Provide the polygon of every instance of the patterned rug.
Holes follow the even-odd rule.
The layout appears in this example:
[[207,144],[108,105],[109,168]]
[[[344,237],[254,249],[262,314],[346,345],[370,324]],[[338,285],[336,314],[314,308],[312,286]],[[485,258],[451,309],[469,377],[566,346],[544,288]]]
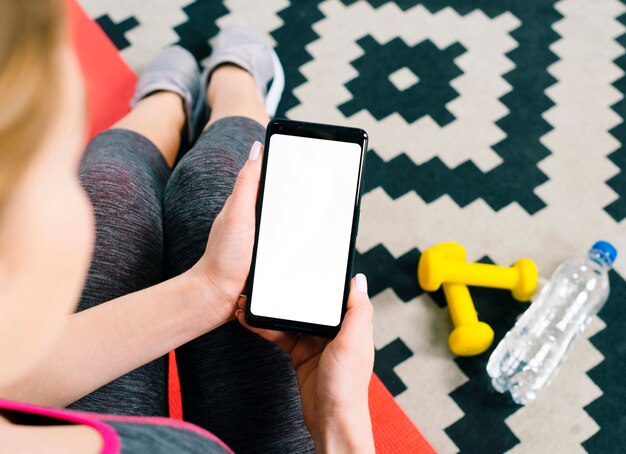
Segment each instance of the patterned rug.
[[[220,28],[234,21],[245,21],[267,36],[285,65],[286,90],[277,115],[295,119],[353,125],[368,130],[371,140],[365,171],[365,192],[357,247],[358,268],[367,274],[375,309],[376,372],[405,411],[439,452],[624,452],[626,428],[626,280],[626,137],[624,93],[626,89],[626,6],[618,0],[500,0],[309,0],[305,1],[203,0],[81,0],[82,5],[107,33],[131,67],[139,72],[164,44],[181,43],[202,62],[210,53],[210,40]],[[490,352],[471,358],[455,358],[446,347],[451,324],[442,293],[426,294],[418,286],[415,273],[421,250],[439,242],[453,240],[466,245],[469,260],[509,265],[522,256],[534,259],[547,279],[561,260],[582,255],[596,239],[611,240],[622,253],[611,275],[611,298],[575,346],[552,387],[532,404],[522,407],[492,391],[484,369]],[[480,319],[492,325],[498,342],[526,307],[501,290],[471,289]]]

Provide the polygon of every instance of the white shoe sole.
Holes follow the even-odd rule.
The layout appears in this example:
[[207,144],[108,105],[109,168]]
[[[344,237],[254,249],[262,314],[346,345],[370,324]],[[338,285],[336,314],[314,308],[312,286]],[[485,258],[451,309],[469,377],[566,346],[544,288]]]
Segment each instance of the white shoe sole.
[[270,117],[274,117],[281,99],[285,84],[285,79],[283,67],[275,51],[271,48],[271,54],[274,72],[274,76],[271,84],[268,90],[265,100],[265,109]]

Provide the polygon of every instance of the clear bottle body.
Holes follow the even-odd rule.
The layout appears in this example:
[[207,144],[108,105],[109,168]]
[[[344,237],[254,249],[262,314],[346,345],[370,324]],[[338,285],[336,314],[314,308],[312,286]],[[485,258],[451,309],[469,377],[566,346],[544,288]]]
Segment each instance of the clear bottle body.
[[548,385],[554,377],[572,344],[606,302],[609,294],[608,272],[611,266],[604,256],[592,250],[586,258],[569,260],[559,266],[548,283],[534,299],[532,304],[498,345],[490,357],[487,367],[494,388],[500,392],[510,392],[514,401],[520,404],[525,404],[533,400],[539,391]]

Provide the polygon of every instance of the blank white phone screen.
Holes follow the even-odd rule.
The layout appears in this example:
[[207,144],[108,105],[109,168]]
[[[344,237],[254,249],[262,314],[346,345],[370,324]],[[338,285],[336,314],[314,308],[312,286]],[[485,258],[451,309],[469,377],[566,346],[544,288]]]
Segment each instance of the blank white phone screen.
[[361,155],[360,144],[285,135],[273,134],[270,141],[250,308],[253,315],[331,326],[337,326],[340,322]]

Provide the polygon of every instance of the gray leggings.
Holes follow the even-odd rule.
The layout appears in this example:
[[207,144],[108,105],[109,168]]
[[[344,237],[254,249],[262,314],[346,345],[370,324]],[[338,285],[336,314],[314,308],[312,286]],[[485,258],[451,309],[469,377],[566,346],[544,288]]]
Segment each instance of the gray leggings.
[[[237,175],[244,163],[254,140],[263,141],[265,129],[257,123],[244,117],[231,117],[216,121],[191,148],[171,171],[157,148],[146,138],[136,133],[120,129],[109,130],[97,136],[88,146],[80,168],[81,182],[91,198],[96,218],[96,242],[94,256],[79,307],[84,310],[117,297],[151,286],[187,270],[201,257],[213,222],[231,192]],[[181,386],[184,419],[207,429],[222,439],[236,452],[313,452],[312,440],[304,425],[296,380],[289,358],[273,345],[248,331],[234,320],[178,348],[176,354]],[[71,405],[73,409],[102,413],[142,416],[167,416],[167,362],[164,356],[121,377]]]

